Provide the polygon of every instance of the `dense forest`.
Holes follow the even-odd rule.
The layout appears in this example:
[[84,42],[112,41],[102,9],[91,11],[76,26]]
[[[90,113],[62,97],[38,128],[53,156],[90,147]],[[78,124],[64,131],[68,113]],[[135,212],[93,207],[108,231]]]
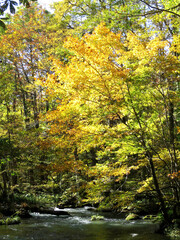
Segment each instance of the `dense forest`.
[[12,15],[1,19],[0,40],[0,187],[1,212],[7,203],[9,212],[19,204],[26,206],[31,204],[42,205],[50,204],[62,207],[95,206],[98,210],[119,212],[128,211],[143,215],[160,213],[167,223],[180,216],[180,5],[178,0],[64,0],[54,4],[52,14],[34,2],[22,1],[27,6],[20,6],[15,13],[16,1],[9,1]]

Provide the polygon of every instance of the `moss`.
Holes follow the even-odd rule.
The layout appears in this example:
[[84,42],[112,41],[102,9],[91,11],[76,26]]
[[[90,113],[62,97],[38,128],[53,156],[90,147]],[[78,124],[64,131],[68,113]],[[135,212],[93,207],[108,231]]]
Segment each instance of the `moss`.
[[0,225],[5,225],[5,220],[0,220]]
[[130,213],[126,218],[125,220],[130,221],[131,220],[135,220],[140,218],[139,215],[132,213]]
[[159,215],[147,215],[142,218],[145,220],[149,220],[153,222],[159,222],[163,221],[163,217],[160,213]]
[[11,217],[1,220],[0,221],[0,225],[8,225],[19,224],[21,221],[20,217],[16,216],[15,217]]
[[104,216],[96,215],[94,215],[91,217],[91,221],[104,220]]

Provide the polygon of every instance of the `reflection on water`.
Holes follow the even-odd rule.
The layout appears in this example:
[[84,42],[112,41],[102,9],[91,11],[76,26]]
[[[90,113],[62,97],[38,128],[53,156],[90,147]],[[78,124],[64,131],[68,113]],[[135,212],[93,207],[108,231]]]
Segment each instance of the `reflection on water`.
[[128,222],[118,217],[108,213],[104,214],[105,220],[103,221],[91,221],[91,217],[94,213],[86,210],[85,207],[81,209],[64,209],[72,215],[70,217],[64,216],[60,217],[44,214],[32,213],[33,217],[30,219],[23,220],[21,224],[18,225],[0,226],[0,239],[17,240],[84,240],[149,240],[170,240],[170,238],[157,234],[155,234],[155,231],[158,227],[158,225],[147,222],[141,220],[131,221]]

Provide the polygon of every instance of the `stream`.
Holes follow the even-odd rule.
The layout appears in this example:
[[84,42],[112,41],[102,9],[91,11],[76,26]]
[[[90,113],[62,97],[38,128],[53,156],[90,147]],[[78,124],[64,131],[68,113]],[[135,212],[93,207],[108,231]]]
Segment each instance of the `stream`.
[[117,215],[110,213],[105,213],[99,214],[105,217],[104,221],[91,221],[91,216],[96,214],[96,213],[89,211],[85,208],[80,208],[76,209],[63,209],[71,214],[71,217],[63,216],[57,216],[45,214],[32,213],[32,218],[22,220],[21,224],[17,225],[0,226],[0,239],[15,240],[128,240],[132,239],[137,240],[170,240],[170,238],[155,233],[155,230],[158,229],[158,224],[151,223],[147,221],[142,220],[126,221]]

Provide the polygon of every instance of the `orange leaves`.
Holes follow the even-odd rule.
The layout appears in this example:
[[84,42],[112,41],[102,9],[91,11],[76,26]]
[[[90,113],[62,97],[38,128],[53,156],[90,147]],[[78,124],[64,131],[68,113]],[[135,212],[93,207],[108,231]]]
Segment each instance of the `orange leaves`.
[[91,35],[87,34],[80,40],[77,38],[69,37],[64,45],[65,47],[70,49],[76,54],[76,58],[82,59],[83,62],[86,62],[90,64],[97,63],[101,65],[103,64],[102,60],[103,61],[107,62],[110,56],[114,56],[116,55],[115,51],[117,48],[121,48],[122,45],[120,41],[120,36],[119,34],[115,34],[111,32],[103,25],[105,24],[100,24]]
[[176,179],[180,179],[180,171],[176,172],[171,173],[173,174],[168,174],[168,177],[173,180]]
[[177,133],[180,134],[180,127],[177,127]]
[[0,48],[4,56],[9,57],[14,60],[18,63],[24,59],[24,64],[28,64],[32,58],[36,60],[36,66],[40,60],[40,56],[44,50],[42,47],[46,45],[47,41],[46,29],[42,27],[45,24],[46,20],[44,16],[44,13],[42,9],[37,8],[37,6],[33,6],[28,9],[21,9],[12,17],[11,24],[7,25],[7,29],[4,35],[2,35],[0,43]]
[[51,163],[47,168],[55,174],[63,173],[68,172],[72,169],[73,162],[71,161],[65,161],[65,162],[61,160],[62,161],[60,161],[57,163]]

